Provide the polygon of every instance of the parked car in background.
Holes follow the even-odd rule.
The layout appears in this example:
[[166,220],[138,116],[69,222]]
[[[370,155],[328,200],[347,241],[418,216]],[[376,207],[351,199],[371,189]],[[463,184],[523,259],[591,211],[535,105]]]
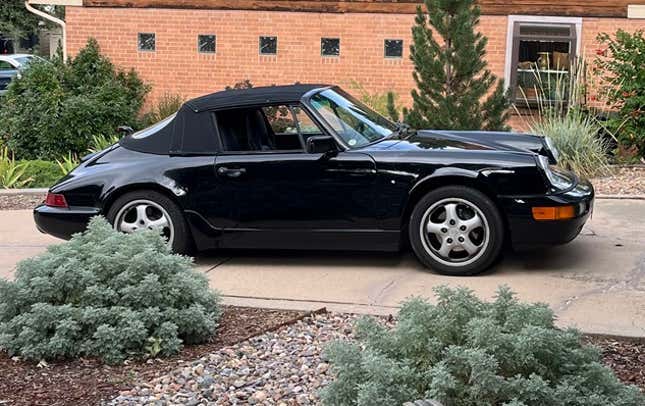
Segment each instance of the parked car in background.
[[518,246],[566,243],[577,236],[592,210],[594,191],[590,183],[557,167],[557,152],[546,137],[499,132],[423,130],[412,131],[383,117],[337,87],[322,85],[294,85],[223,91],[186,102],[178,113],[148,128],[125,137],[119,143],[88,158],[49,190],[45,203],[34,210],[35,222],[41,231],[63,238],[84,230],[91,216],[103,215],[121,232],[155,229],[163,234],[176,252],[214,248],[272,248],[395,251],[409,244],[421,262],[433,270],[452,275],[468,275],[483,271],[496,260],[506,240]]
[[37,60],[44,60],[38,56],[27,54],[9,54],[7,55],[0,55],[0,95],[4,94],[9,84],[14,77],[20,75],[20,71],[26,68],[30,62]]

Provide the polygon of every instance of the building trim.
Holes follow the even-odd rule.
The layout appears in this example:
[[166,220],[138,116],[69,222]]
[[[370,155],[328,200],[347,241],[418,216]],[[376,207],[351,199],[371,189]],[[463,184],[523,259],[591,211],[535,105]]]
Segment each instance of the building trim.
[[[318,1],[310,0],[82,0],[84,7],[127,7],[150,8],[196,9],[235,10],[281,11],[339,13],[386,13],[413,14],[423,2],[419,0],[322,0]],[[483,15],[506,15],[510,14],[574,16],[583,17],[615,17],[626,18],[628,14],[628,5],[645,5],[645,0],[488,0],[479,0]]]
[[628,5],[628,10],[627,17],[631,19],[645,19],[645,5],[641,5],[632,4]]

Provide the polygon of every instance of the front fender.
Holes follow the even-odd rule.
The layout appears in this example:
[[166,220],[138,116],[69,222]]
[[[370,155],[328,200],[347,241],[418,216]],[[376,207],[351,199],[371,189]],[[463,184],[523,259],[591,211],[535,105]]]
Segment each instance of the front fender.
[[475,182],[480,176],[480,171],[475,171],[457,167],[444,167],[437,169],[430,174],[418,180],[409,191],[409,195],[412,195],[416,193],[421,189],[425,190],[428,183],[436,184],[439,183],[447,183],[455,178],[460,178]]

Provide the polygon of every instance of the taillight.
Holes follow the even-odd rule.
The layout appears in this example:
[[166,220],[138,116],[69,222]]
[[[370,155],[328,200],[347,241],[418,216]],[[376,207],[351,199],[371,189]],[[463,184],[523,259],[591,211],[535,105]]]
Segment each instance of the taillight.
[[46,196],[45,203],[46,206],[62,208],[68,208],[68,205],[64,196],[65,195],[50,193],[48,192]]

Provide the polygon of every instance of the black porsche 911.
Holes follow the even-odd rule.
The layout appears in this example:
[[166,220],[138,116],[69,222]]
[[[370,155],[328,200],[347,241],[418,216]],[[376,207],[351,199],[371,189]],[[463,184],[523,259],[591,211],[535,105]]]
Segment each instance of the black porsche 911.
[[557,167],[557,153],[546,137],[511,133],[471,131],[410,130],[403,125],[392,123],[334,85],[293,85],[222,91],[186,102],[177,113],[152,126],[124,137],[118,144],[85,158],[81,165],[51,188],[44,203],[33,211],[39,230],[64,239],[84,230],[90,217],[103,214],[118,230],[128,233],[144,229],[160,230],[176,252],[223,248],[255,248],[395,251],[409,244],[419,260],[429,268],[445,274],[466,275],[483,271],[495,261],[506,241],[518,247],[566,243],[576,237],[592,211],[594,192],[591,184]]

